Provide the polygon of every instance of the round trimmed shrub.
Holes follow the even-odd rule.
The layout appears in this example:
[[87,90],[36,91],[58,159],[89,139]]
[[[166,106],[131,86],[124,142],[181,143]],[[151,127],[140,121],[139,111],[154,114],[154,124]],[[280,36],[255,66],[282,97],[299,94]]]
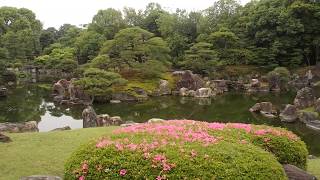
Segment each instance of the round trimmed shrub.
[[280,163],[287,163],[296,165],[300,167],[305,167],[307,152],[305,145],[297,136],[290,132],[279,128],[272,128],[268,126],[259,126],[247,124],[231,123],[226,124],[222,123],[209,123],[196,121],[182,120],[176,120],[157,123],[145,123],[116,130],[112,136],[104,137],[83,146],[72,155],[65,165],[65,179],[184,179],[194,179],[198,178],[203,179],[236,179],[240,177],[243,179],[287,179]]

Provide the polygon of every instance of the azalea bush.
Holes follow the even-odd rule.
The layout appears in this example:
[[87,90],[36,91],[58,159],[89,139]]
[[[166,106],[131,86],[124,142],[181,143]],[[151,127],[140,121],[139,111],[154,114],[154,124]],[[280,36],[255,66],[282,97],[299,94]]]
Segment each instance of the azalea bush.
[[65,165],[65,179],[77,179],[81,180],[90,179],[155,179],[159,180],[166,179],[237,179],[241,177],[241,179],[287,179],[283,169],[280,163],[285,163],[294,164],[300,167],[305,167],[307,152],[305,144],[294,134],[283,129],[266,126],[259,126],[247,124],[231,123],[226,124],[222,123],[210,123],[187,120],[174,120],[156,123],[149,123],[141,124],[119,129],[113,132],[112,136],[103,137],[80,147],[70,158]]

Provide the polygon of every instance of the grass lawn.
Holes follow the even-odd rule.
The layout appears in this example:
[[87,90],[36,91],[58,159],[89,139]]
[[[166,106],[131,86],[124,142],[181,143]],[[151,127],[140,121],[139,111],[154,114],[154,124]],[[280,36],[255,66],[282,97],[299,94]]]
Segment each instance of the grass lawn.
[[9,143],[0,143],[0,180],[17,180],[23,176],[38,175],[54,175],[63,176],[64,162],[75,149],[80,145],[90,140],[90,139],[99,137],[105,134],[109,134],[117,127],[106,127],[104,128],[92,128],[58,132],[36,133],[6,134],[14,141]]
[[[36,175],[54,175],[63,176],[64,162],[69,156],[79,145],[84,143],[93,138],[96,138],[106,134],[110,134],[116,127],[107,127],[103,128],[93,128],[59,132],[35,133],[7,134],[14,141],[10,143],[0,143],[0,180],[16,180],[23,176]],[[320,159],[308,160],[308,171],[320,178]]]
[[320,178],[320,158],[316,158],[318,159],[312,159],[308,160],[308,170],[311,174],[315,175],[319,180]]

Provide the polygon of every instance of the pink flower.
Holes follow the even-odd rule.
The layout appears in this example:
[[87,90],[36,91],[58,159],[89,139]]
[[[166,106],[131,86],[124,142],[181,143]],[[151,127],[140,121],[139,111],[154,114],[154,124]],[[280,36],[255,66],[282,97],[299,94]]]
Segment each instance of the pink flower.
[[88,162],[84,162],[82,165],[82,170],[83,172],[87,172],[89,167],[87,163]]
[[135,151],[137,149],[138,145],[131,143],[132,144],[128,144],[127,146],[131,151]]
[[79,177],[79,180],[85,180],[85,175],[84,177],[83,175]]
[[122,144],[118,143],[116,143],[115,146],[117,150],[122,151],[124,149]]
[[209,123],[208,126],[208,128],[218,130],[223,130],[225,126],[225,124],[221,123]]
[[162,180],[162,177],[161,176],[157,176],[156,180]]
[[97,149],[98,148],[102,148],[112,144],[113,142],[109,140],[105,139],[100,141],[96,144]]
[[150,153],[146,153],[148,152],[144,153],[144,157],[145,159],[149,159],[150,157]]
[[247,141],[245,140],[241,140],[240,143],[243,144],[247,144]]
[[251,130],[251,125],[249,124],[236,123],[232,123],[230,124],[229,124],[231,128],[242,129],[243,129],[247,132],[250,132]]
[[171,170],[171,166],[169,164],[165,163],[163,163],[163,171],[170,171]]
[[192,150],[191,153],[191,157],[196,157],[197,156],[197,152],[194,150]]
[[264,138],[264,142],[266,143],[272,140],[269,138]]
[[122,170],[121,168],[120,173],[121,176],[125,176],[127,172],[127,170],[123,169]]
[[153,159],[154,162],[160,162],[166,160],[166,157],[163,155],[157,154],[159,155],[155,155]]
[[265,135],[268,131],[264,129],[260,129],[260,130],[255,131],[254,134],[257,135]]

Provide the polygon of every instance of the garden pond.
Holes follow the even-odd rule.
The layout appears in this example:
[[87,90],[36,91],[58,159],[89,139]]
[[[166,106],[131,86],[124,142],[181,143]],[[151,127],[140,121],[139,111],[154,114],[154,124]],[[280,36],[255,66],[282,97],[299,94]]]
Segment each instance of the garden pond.
[[[286,104],[292,103],[295,96],[295,92],[278,93],[271,93],[247,94],[236,92],[230,92],[215,97],[211,99],[198,99],[183,97],[173,96],[153,97],[148,100],[141,102],[124,102],[117,104],[94,104],[94,108],[97,114],[108,114],[112,116],[120,116],[123,120],[127,121],[144,122],[151,118],[172,119],[189,119],[213,122],[235,122],[272,125],[286,128],[294,132],[302,138],[306,143],[311,154],[320,156],[320,132],[307,128],[304,124],[299,122],[293,123],[284,123],[277,119],[269,119],[265,118],[260,115],[249,112],[248,109],[253,106],[256,102],[267,101],[271,102],[279,109],[283,109]],[[51,90],[40,85],[27,85],[14,88],[16,89],[11,89],[8,97],[0,99],[0,122],[10,122],[37,121],[38,125],[39,131],[43,132],[65,126],[69,126],[73,129],[82,128],[82,123],[81,116],[84,106],[68,106],[58,105],[54,103],[51,96]]]

